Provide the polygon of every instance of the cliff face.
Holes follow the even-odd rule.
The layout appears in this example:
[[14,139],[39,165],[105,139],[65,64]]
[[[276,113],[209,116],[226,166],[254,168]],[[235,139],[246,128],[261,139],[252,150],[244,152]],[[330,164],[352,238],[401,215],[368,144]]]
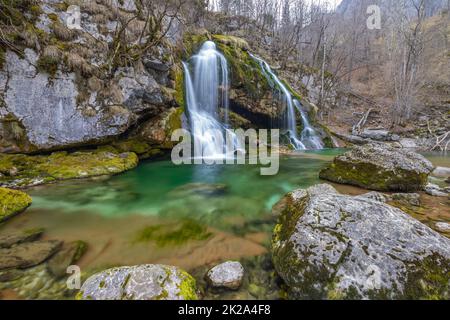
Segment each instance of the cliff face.
[[[264,52],[257,43],[251,46],[244,40],[231,34],[241,35],[241,30],[229,31],[227,35],[218,35],[203,29],[183,30],[178,23],[173,23],[161,40],[150,46],[146,46],[146,41],[155,34],[142,34],[147,22],[132,1],[89,1],[27,0],[13,8],[3,8],[11,20],[1,21],[7,41],[0,42],[0,153],[30,153],[126,142],[127,150],[147,155],[158,153],[160,149],[171,149],[170,133],[181,126],[184,107],[184,87],[181,61],[189,58],[206,39],[215,41],[219,49],[226,57],[229,65],[231,82],[230,95],[230,119],[234,127],[276,128],[282,122],[283,106],[258,65],[249,54],[250,50],[264,57]],[[67,7],[70,2],[80,4],[81,22],[79,29],[69,29],[66,23],[68,15]],[[299,75],[298,68],[290,73],[279,73],[288,81],[294,81],[292,90],[300,91],[306,98],[315,90],[300,82],[303,78],[284,77],[289,74]],[[228,30],[227,24],[214,17],[209,17],[218,25],[215,31]]]
[[[170,115],[177,106],[174,96],[175,82],[172,75],[175,67],[170,43],[163,42],[142,55],[142,60],[124,63],[125,57],[111,56],[111,48],[117,45],[117,19],[125,19],[134,8],[130,3],[114,2],[110,5],[93,3],[82,6],[81,30],[69,30],[65,23],[67,15],[63,1],[37,1],[31,6],[26,6],[18,24],[6,28],[6,33],[15,43],[11,46],[2,46],[0,50],[3,58],[0,67],[0,152],[28,152],[68,148],[76,146],[105,143],[132,132],[139,135],[137,127],[146,122],[160,122],[161,118]],[[154,137],[147,135],[146,139],[155,144],[163,144],[166,137]],[[131,35],[132,39],[139,36]]]

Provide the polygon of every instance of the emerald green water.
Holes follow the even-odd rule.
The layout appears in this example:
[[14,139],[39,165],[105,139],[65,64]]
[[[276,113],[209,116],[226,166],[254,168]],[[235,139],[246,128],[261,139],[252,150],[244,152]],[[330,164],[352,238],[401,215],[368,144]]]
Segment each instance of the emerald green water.
[[[27,190],[33,198],[33,204],[27,211],[1,226],[0,232],[5,232],[38,228],[45,228],[44,238],[68,241],[84,240],[88,245],[88,251],[78,263],[83,270],[88,272],[112,266],[160,263],[178,266],[188,271],[223,260],[260,256],[268,252],[272,231],[277,219],[271,213],[272,206],[287,192],[319,183],[318,171],[343,150],[325,150],[313,152],[302,152],[287,156],[281,156],[279,174],[272,176],[261,176],[259,166],[245,165],[175,165],[170,161],[155,161],[143,162],[134,170],[112,177],[71,181],[38,187]],[[448,217],[443,205],[431,211],[431,221],[446,221]],[[436,165],[450,166],[448,156],[427,155]],[[341,192],[352,194],[365,192],[353,187],[339,186]],[[441,199],[429,199],[432,206]]]
[[176,166],[170,161],[144,162],[134,170],[108,179],[92,180],[81,180],[61,183],[56,186],[47,186],[30,190],[33,199],[33,209],[57,209],[63,214],[75,214],[81,210],[108,217],[121,217],[133,214],[171,218],[190,218],[221,228],[224,222],[223,218],[232,215],[252,220],[270,212],[271,207],[286,193],[296,188],[309,186],[318,182],[318,170],[340,151],[338,150],[328,150],[311,153],[304,153],[297,156],[285,156],[280,159],[280,170],[276,176],[260,176],[260,166],[244,165],[184,165]]

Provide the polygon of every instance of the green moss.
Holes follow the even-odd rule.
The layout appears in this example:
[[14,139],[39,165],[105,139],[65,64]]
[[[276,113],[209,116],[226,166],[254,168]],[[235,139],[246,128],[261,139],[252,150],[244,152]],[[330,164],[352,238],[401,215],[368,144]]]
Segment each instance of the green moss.
[[32,204],[32,198],[25,193],[20,191],[3,188],[0,187],[0,223],[23,211]]
[[175,223],[177,224],[160,225],[150,226],[146,227],[139,232],[134,240],[135,243],[144,242],[155,242],[157,246],[163,247],[170,245],[178,246],[190,241],[201,241],[210,238],[212,234],[208,231],[206,226],[200,224],[193,220],[185,220],[181,224]]
[[12,185],[18,187],[22,187],[35,184],[40,184],[52,182],[58,180],[63,180],[83,178],[95,176],[117,174],[131,169],[137,166],[138,162],[138,158],[135,153],[129,152],[119,154],[115,149],[107,150],[100,149],[89,151],[80,151],[72,153],[64,152],[55,152],[49,155],[40,155],[0,154],[0,181],[0,185]]
[[396,168],[395,172],[382,169],[374,164],[366,162],[341,160],[341,157],[336,157],[332,164],[321,170],[319,174],[320,178],[339,183],[353,185],[371,190],[384,191],[404,191],[408,192],[421,190],[426,183],[428,176],[425,174],[419,174],[409,171]]
[[182,271],[179,271],[181,279],[181,282],[178,287],[179,291],[179,296],[180,296],[185,300],[198,300],[198,298],[196,290],[196,282],[194,278],[186,272],[181,270]]
[[87,250],[88,246],[87,243],[81,240],[79,240],[75,242],[76,246],[76,251],[74,255],[72,263],[74,263],[80,259],[84,254]]
[[139,159],[147,159],[152,158],[163,155],[163,153],[160,148],[154,146],[138,137],[134,137],[127,140],[117,142],[113,143],[113,147],[120,152],[132,152],[138,155]]
[[2,70],[6,62],[6,52],[4,47],[2,46],[0,46],[0,70]]
[[450,260],[445,258],[438,254],[435,253],[422,260],[412,261],[407,264],[409,268],[406,277],[405,287],[401,298],[412,300],[424,299],[429,300],[446,300],[450,299],[449,282],[450,284]]
[[38,60],[37,63],[37,67],[39,71],[46,73],[53,77],[55,76],[58,69],[59,61],[58,59],[49,56],[41,55]]
[[183,70],[180,66],[176,66],[172,71],[173,73],[172,77],[175,81],[175,101],[177,102],[178,106],[182,108],[184,110],[186,106],[185,107],[184,79],[184,75]]

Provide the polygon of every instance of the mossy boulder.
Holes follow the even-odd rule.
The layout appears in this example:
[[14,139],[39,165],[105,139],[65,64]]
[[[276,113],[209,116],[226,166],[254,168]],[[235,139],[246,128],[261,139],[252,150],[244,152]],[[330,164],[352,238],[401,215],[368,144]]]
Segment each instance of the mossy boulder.
[[121,153],[112,147],[102,147],[95,150],[79,151],[71,153],[65,152],[55,152],[49,155],[0,154],[0,186],[15,187],[24,187],[52,182],[62,180],[84,178],[96,176],[117,174],[136,167],[138,163],[138,158],[136,154],[131,152],[127,152]]
[[22,212],[31,205],[32,201],[31,197],[25,193],[20,191],[7,189],[0,187],[0,223],[12,217],[13,216]]
[[363,146],[358,146],[340,156],[335,157],[334,161],[320,172],[320,178],[338,183],[354,185],[360,187],[372,190],[383,191],[405,191],[409,192],[423,190],[427,183],[429,174],[433,171],[433,164],[421,155],[414,152],[402,149],[398,149],[384,144],[368,144]]
[[354,197],[340,194],[330,185],[318,185],[305,190],[297,190],[290,193],[275,206],[279,219],[274,231],[272,246],[273,263],[277,271],[289,288],[289,297],[295,299],[450,299],[450,240],[421,223],[400,210],[365,195]]
[[120,267],[106,270],[92,276],[85,281],[77,297],[78,299],[89,300],[197,300],[196,280],[186,272],[173,266],[159,265],[141,265],[131,267]]

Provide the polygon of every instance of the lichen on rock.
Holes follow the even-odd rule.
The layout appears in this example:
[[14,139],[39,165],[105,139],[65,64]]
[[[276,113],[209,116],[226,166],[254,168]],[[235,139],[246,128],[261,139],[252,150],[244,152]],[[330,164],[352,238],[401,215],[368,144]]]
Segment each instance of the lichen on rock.
[[186,272],[176,267],[163,265],[140,265],[131,267],[120,267],[106,270],[92,276],[85,281],[77,297],[78,299],[95,300],[198,300],[195,279]]
[[450,240],[429,228],[400,210],[369,197],[340,195],[332,186],[320,185],[304,190],[297,190],[288,194],[276,210],[281,214],[273,235],[272,250],[274,266],[289,288],[289,298],[312,299],[449,299],[450,263]]

